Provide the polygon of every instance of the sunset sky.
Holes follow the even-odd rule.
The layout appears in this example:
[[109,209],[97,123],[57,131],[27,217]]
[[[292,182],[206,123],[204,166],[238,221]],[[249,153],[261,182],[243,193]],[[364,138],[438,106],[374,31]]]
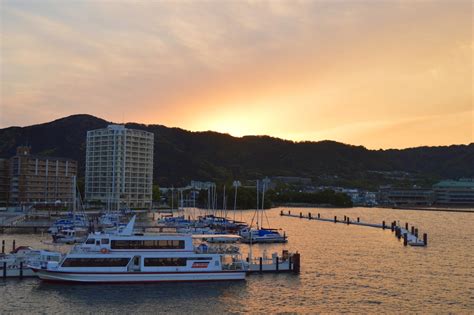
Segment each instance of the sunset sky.
[[473,73],[473,2],[460,0],[416,1],[349,0],[343,1],[78,1],[1,1],[1,55],[0,128],[16,125],[21,126],[45,122],[71,114],[86,113],[119,123],[129,121],[178,127],[194,131],[213,130],[237,136],[263,134],[294,140],[333,140],[374,148],[402,148],[423,145],[444,145],[474,142]]

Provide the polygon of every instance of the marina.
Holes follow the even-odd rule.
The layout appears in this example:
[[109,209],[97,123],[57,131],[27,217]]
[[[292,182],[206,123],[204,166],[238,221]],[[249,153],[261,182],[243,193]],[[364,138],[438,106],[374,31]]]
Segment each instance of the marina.
[[[244,280],[246,273],[257,272],[289,272],[300,273],[300,255],[284,250],[281,257],[273,252],[271,260],[266,257],[253,258],[251,248],[244,262],[239,247],[226,244],[238,242],[243,237],[226,233],[222,234],[171,233],[139,234],[135,228],[136,215],[135,214],[124,228],[118,228],[119,219],[117,219],[116,229],[106,229],[101,232],[93,232],[81,239],[76,238],[77,229],[68,219],[57,219],[49,231],[53,230],[53,242],[57,244],[76,244],[65,256],[58,253],[51,254],[45,251],[36,251],[28,247],[27,254],[36,253],[42,259],[33,259],[29,256],[19,255],[18,251],[24,247],[17,248],[13,239],[11,254],[5,253],[5,240],[2,241],[2,250],[0,262],[3,278],[11,277],[38,276],[41,280],[60,282],[95,283],[193,281],[211,281]],[[180,217],[168,218],[163,222],[171,222],[173,228],[182,227],[184,221],[188,226],[191,221]],[[205,216],[203,221],[195,221],[191,224],[206,222],[206,228],[209,220],[227,226],[228,219]],[[198,246],[193,245],[194,240],[202,240]],[[61,236],[67,239],[63,241],[57,238]],[[213,243],[222,243],[222,245],[213,245]]]

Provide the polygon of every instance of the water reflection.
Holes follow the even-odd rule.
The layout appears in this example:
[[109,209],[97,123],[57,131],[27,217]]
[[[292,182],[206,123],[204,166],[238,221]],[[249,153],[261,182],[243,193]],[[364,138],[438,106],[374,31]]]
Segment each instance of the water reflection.
[[[425,248],[404,247],[390,231],[281,217],[277,208],[267,213],[272,227],[282,227],[289,236],[289,243],[283,245],[253,246],[254,256],[262,255],[265,248],[269,256],[274,251],[281,253],[282,248],[301,252],[302,266],[301,275],[283,274],[250,275],[245,282],[213,283],[178,283],[119,285],[67,285],[42,283],[33,279],[20,281],[14,280],[0,281],[0,313],[21,312],[40,313],[129,313],[133,312],[150,313],[162,312],[179,313],[231,313],[250,312],[254,313],[297,312],[305,313],[324,312],[336,313],[345,312],[433,313],[446,312],[471,313],[474,309],[473,287],[474,273],[472,268],[474,241],[474,214],[422,212],[372,208],[373,209],[355,208],[351,209],[293,209],[294,213],[304,212],[321,213],[322,217],[347,216],[369,222],[377,222],[398,220],[416,225],[420,230],[429,234],[429,246]],[[41,247],[38,238],[26,235],[3,235],[9,245],[14,237],[19,245],[30,245]],[[251,218],[252,212],[243,214]]]
[[[93,305],[102,310],[118,311],[132,307],[141,307],[149,310],[156,308],[162,311],[166,310],[187,309],[190,311],[206,310],[209,306],[209,302],[236,296],[240,292],[245,291],[247,284],[242,281],[237,282],[195,283],[170,283],[136,284],[129,285],[117,284],[106,285],[90,284],[74,285],[46,283],[39,283],[30,293],[36,297],[50,299],[54,296],[55,301],[68,305],[74,309],[88,308]],[[224,311],[225,308],[214,305],[218,310]]]

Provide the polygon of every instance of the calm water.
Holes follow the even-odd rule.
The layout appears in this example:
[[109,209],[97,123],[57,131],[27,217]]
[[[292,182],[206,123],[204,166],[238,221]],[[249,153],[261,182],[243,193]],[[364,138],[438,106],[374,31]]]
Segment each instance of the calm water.
[[[34,279],[0,281],[0,313],[172,313],[185,313],[296,312],[301,313],[324,312],[369,312],[474,313],[474,214],[464,213],[422,212],[372,208],[354,208],[350,209],[292,209],[293,213],[305,212],[320,213],[324,217],[343,216],[360,217],[362,221],[373,222],[400,220],[417,226],[421,233],[428,232],[429,244],[427,248],[404,247],[390,232],[377,229],[297,219],[279,216],[280,208],[266,211],[272,226],[284,228],[290,237],[287,245],[254,246],[254,255],[266,248],[268,253],[286,248],[301,253],[302,269],[300,276],[289,274],[270,275],[250,275],[245,282],[219,283],[178,283],[135,285],[70,285],[46,284]],[[14,237],[18,244],[40,246],[40,235],[0,235],[10,245]],[[252,217],[250,211],[243,217]]]

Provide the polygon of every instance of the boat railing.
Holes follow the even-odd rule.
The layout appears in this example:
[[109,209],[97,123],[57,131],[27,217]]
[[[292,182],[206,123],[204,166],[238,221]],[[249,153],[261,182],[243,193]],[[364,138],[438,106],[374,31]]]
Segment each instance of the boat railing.
[[95,252],[98,251],[91,248],[85,247],[81,244],[77,244],[73,246],[70,252],[73,253],[84,253]]
[[223,270],[244,270],[244,264],[241,262],[233,262],[231,263],[223,264],[222,267]]
[[195,252],[198,253],[207,253],[226,254],[232,254],[239,253],[240,250],[239,247],[230,245],[220,245],[216,246],[199,246],[195,247]]
[[272,256],[269,257],[265,255],[262,257],[255,257],[247,258],[248,262],[251,264],[258,264],[260,263],[260,259],[262,259],[262,264],[264,265],[268,264],[269,265],[277,263],[276,262],[277,257],[279,262],[279,263],[283,263],[287,261],[291,255],[292,257],[292,253],[287,254],[282,256],[278,256],[278,253],[272,253]]

